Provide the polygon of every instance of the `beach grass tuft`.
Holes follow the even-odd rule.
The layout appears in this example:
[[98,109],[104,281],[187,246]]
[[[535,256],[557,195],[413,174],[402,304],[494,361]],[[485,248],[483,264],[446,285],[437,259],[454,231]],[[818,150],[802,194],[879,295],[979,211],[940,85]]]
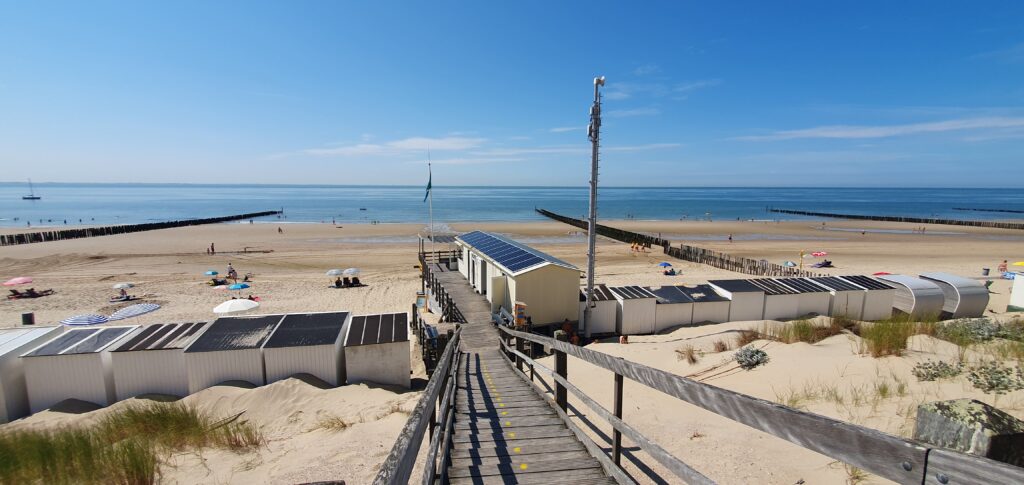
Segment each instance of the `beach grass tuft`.
[[861,346],[861,353],[870,353],[873,357],[892,356],[901,356],[907,347],[907,339],[917,333],[918,324],[912,321],[892,320],[883,320],[872,324],[860,326]]
[[722,340],[716,340],[713,344],[714,351],[717,353],[724,352],[730,350],[730,346],[726,341]]
[[678,360],[686,360],[690,365],[695,364],[699,361],[699,357],[698,353],[695,348],[691,345],[688,344],[683,346],[676,350]]

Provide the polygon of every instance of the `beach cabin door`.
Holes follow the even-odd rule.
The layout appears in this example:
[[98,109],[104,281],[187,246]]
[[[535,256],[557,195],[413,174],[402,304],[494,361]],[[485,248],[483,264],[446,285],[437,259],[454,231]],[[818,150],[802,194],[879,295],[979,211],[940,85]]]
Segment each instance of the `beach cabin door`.
[[486,261],[481,260],[480,265],[481,275],[480,280],[480,284],[481,294],[486,295],[487,293],[487,285],[488,281],[487,270],[487,266]]

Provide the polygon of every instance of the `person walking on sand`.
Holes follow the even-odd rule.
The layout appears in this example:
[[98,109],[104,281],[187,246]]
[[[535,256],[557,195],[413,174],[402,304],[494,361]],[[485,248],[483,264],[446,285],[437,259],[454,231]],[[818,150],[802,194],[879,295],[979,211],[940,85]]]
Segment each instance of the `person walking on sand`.
[[216,254],[215,250],[215,246],[214,243],[211,242],[210,247],[210,253],[211,255],[215,255]]
[[733,238],[732,234],[729,234],[728,237],[728,242],[731,244],[733,242]]
[[277,231],[279,234],[283,234],[283,229],[279,226],[277,229]]

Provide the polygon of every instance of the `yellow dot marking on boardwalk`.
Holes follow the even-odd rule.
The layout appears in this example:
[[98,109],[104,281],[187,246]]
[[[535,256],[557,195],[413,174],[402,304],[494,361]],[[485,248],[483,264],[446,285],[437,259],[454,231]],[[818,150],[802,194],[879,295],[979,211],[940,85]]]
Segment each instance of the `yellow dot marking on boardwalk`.
[[507,415],[509,413],[506,411],[502,411],[501,414],[503,416]]
[[528,467],[529,466],[525,463],[523,463],[519,465],[521,470],[526,470]]
[[499,397],[495,399],[497,400],[495,401],[501,402],[502,400],[503,399]]
[[510,432],[512,433],[509,433],[510,438],[513,438],[514,440],[516,433],[514,432]]
[[511,424],[511,422],[510,421],[506,421],[505,424],[505,426],[510,426]]
[[499,406],[500,407],[505,407],[505,404],[504,403],[500,403]]
[[521,453],[521,449],[520,447],[516,447],[512,450],[516,453]]

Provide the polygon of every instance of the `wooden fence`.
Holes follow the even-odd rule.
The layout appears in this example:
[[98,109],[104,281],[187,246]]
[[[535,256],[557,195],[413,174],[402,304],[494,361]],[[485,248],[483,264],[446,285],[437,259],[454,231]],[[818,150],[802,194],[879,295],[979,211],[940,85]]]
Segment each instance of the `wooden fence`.
[[954,207],[953,210],[960,211],[972,211],[981,212],[1004,213],[1020,213],[1024,214],[1024,210],[998,209],[969,208],[964,208]]
[[[1024,483],[1024,468],[928,445],[731,391],[551,338],[499,327],[501,334],[500,348],[513,365],[526,376],[524,366],[529,367],[531,383],[537,370],[551,376],[555,385],[555,404],[564,411],[568,408],[567,391],[572,393],[613,427],[612,459],[618,465],[621,452],[621,436],[625,435],[643,451],[687,483],[714,483],[705,476],[642,435],[639,431],[622,420],[623,394],[623,379],[626,378],[698,407],[882,477],[903,484],[995,484]],[[568,381],[567,355],[612,372],[614,378],[614,411],[609,411]],[[525,353],[525,341],[551,348],[555,358],[555,370],[544,366]]]
[[103,236],[198,225],[211,224],[269,216],[283,213],[281,211],[265,211],[259,212],[211,218],[195,219],[139,224],[93,227],[0,235],[0,246],[5,246]]
[[[740,257],[703,248],[681,244],[677,247],[671,245],[669,240],[634,232],[597,224],[597,233],[602,236],[628,243],[638,243],[649,248],[655,246],[661,247],[666,255],[682,260],[699,263],[718,268],[751,275],[778,277],[810,277],[821,276],[821,274],[802,270],[796,267],[789,267],[760,260]],[[564,216],[542,209],[536,209],[541,214],[554,220],[587,230],[588,222]]]
[[919,218],[915,217],[856,215],[781,209],[767,209],[771,212],[798,215],[845,219],[911,223],[982,227],[993,228],[1024,230],[1024,223],[1005,222],[995,221],[960,220],[933,218]]

